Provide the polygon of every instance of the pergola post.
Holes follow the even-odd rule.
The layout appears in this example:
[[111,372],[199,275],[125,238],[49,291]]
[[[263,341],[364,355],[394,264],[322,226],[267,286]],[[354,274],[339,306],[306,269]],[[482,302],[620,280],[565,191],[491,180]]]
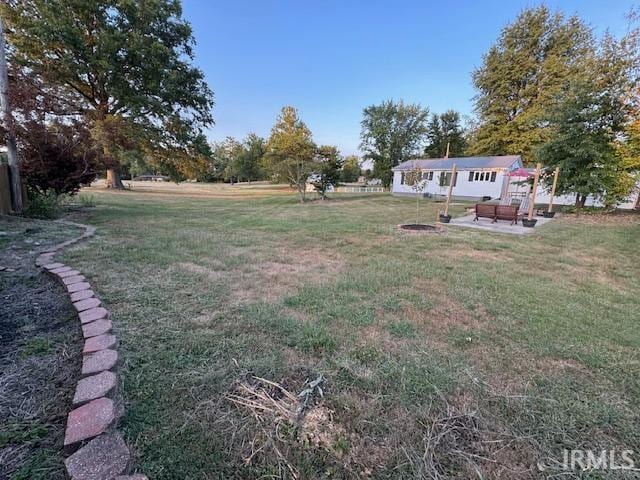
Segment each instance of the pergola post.
[[556,190],[559,173],[559,167],[556,167],[555,171],[554,172],[554,176],[551,193],[548,209],[548,212],[551,213],[552,211],[553,203]]
[[538,186],[541,167],[540,162],[536,166],[534,181],[530,201],[528,212],[528,219],[530,222],[533,218],[533,214],[536,195]]
[[444,215],[447,216],[448,214],[451,199],[453,187],[454,182],[457,171],[457,165],[453,163],[449,188],[448,189],[447,199],[446,199]]

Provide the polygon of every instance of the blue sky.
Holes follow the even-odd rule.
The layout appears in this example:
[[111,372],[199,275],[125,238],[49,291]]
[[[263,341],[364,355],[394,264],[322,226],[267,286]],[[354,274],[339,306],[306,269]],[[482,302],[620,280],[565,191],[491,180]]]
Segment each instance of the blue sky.
[[[220,140],[229,135],[240,138],[251,132],[267,137],[282,105],[294,105],[313,133],[316,143],[337,145],[344,154],[358,153],[361,114],[364,107],[389,99],[402,99],[427,105],[433,113],[452,108],[464,114],[472,114],[474,91],[471,82],[471,73],[506,24],[514,19],[521,10],[539,2],[484,0],[421,1],[417,0],[183,0],[184,17],[192,23],[196,40],[196,64],[203,70],[216,98],[214,113],[216,125],[207,132],[210,140]],[[578,14],[600,34],[606,29],[619,36],[626,31],[625,15],[638,0],[558,0],[545,2],[550,8]]]

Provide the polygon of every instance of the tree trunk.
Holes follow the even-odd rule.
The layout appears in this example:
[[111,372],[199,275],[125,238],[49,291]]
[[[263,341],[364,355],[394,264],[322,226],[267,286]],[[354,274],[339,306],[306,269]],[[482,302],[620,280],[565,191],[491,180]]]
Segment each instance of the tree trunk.
[[5,51],[4,33],[2,19],[0,19],[0,117],[5,127],[5,142],[7,149],[7,153],[10,176],[10,193],[12,205],[12,209],[14,213],[21,213],[23,209],[22,187],[17,152],[13,120],[9,103],[8,88],[8,80]]
[[638,195],[634,209],[639,210],[640,210],[640,192],[638,192]]
[[298,186],[298,190],[300,198],[300,203],[304,203],[305,199],[305,196],[306,184],[305,182],[301,187],[299,183]]
[[580,209],[584,208],[586,201],[587,197],[588,196],[584,195],[577,194],[576,197],[575,207],[578,209]]
[[119,170],[115,168],[111,168],[107,170],[106,188],[122,189],[126,188],[122,182]]

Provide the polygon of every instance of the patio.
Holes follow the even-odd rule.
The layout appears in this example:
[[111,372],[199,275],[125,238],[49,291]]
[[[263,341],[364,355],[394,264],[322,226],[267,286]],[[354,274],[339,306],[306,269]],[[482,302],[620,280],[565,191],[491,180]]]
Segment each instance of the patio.
[[553,218],[545,218],[541,216],[536,216],[537,221],[536,226],[532,228],[524,227],[521,223],[512,225],[507,221],[498,221],[493,223],[491,219],[481,218],[477,221],[474,221],[475,215],[474,213],[460,217],[451,219],[449,225],[453,225],[468,228],[473,228],[493,232],[520,235],[525,235],[534,233],[542,226],[553,220]]

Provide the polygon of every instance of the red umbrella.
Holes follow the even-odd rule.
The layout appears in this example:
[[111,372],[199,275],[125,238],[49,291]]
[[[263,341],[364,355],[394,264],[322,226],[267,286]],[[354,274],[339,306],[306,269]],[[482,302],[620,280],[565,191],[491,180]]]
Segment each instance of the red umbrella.
[[510,177],[532,177],[534,176],[534,172],[529,171],[529,170],[522,167],[510,172],[508,175]]

